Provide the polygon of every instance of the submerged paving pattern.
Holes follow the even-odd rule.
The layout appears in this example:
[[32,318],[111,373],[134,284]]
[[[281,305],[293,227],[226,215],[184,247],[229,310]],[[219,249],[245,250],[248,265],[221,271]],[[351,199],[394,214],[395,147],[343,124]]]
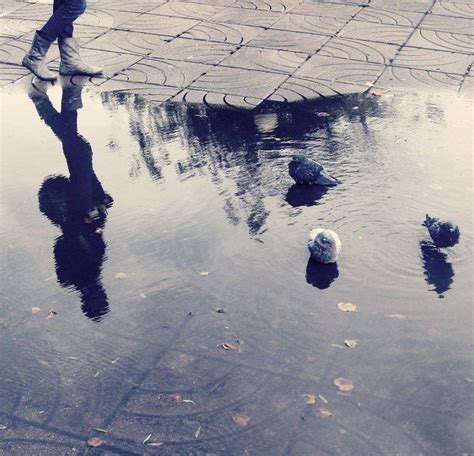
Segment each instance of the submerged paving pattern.
[[[77,21],[76,34],[83,42],[83,57],[92,63],[105,65],[106,76],[90,81],[102,91],[117,90],[139,94],[156,102],[158,92],[160,102],[171,99],[253,109],[265,101],[291,102],[339,94],[360,93],[372,87],[414,91],[447,91],[471,97],[474,38],[474,3],[466,0],[212,0],[179,1],[169,0],[138,0],[128,1],[92,0],[85,14]],[[1,86],[7,85],[24,77],[29,73],[18,65],[35,29],[50,15],[51,5],[44,2],[7,0],[0,15],[0,44]],[[55,48],[50,55],[52,69],[58,67],[58,54]],[[89,83],[76,78],[74,84]]]

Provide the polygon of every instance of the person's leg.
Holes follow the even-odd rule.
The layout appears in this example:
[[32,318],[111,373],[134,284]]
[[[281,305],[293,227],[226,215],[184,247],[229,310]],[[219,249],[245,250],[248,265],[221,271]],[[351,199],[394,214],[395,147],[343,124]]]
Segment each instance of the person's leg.
[[[72,23],[68,23],[60,34],[59,37],[64,38],[69,38],[73,36],[73,34],[74,28]],[[54,0],[53,8],[53,12],[56,12],[59,7],[64,3],[64,0]]]
[[86,0],[57,0],[53,8],[53,14],[39,32],[40,36],[52,42],[56,40],[58,37],[63,36],[67,37],[68,33],[72,37],[73,23],[86,9]]

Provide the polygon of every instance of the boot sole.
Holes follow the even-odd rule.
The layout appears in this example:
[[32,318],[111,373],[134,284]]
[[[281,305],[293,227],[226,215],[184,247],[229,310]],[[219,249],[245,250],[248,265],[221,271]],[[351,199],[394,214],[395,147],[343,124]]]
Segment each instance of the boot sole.
[[44,77],[40,75],[36,72],[33,69],[28,63],[23,60],[22,62],[22,66],[23,66],[26,68],[38,78],[41,80],[46,81],[56,81],[58,77],[54,76],[48,77]]
[[91,76],[91,77],[95,76],[99,76],[105,74],[102,72],[91,73],[83,72],[61,72],[60,70],[59,74],[62,76]]

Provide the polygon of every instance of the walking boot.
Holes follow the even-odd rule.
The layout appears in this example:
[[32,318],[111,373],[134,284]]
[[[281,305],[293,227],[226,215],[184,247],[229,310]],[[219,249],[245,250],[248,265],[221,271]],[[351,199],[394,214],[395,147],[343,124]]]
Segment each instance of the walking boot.
[[51,72],[48,68],[45,61],[46,54],[52,43],[41,36],[36,31],[30,51],[25,55],[22,61],[22,65],[29,69],[37,77],[42,80],[53,81],[57,79],[56,75]]
[[59,70],[59,74],[71,76],[74,75],[93,76],[97,76],[103,73],[102,68],[89,65],[82,61],[79,50],[79,42],[76,38],[59,38],[58,41],[61,59]]

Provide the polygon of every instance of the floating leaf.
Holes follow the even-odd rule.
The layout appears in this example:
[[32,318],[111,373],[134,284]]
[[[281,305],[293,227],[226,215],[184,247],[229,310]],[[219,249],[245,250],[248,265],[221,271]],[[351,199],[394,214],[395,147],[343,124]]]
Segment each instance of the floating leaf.
[[331,116],[330,115],[330,114],[326,112],[316,112],[316,116],[319,117],[323,118]]
[[355,311],[357,307],[355,304],[349,303],[344,303],[340,302],[342,303],[338,303],[338,307],[341,311],[348,312],[353,312]]
[[190,403],[195,405],[196,403],[192,400],[186,399],[182,399],[182,401],[180,402],[186,403]]
[[323,396],[322,395],[318,395],[318,396],[321,400],[323,402],[326,404],[328,404],[328,403],[327,399]]
[[373,91],[372,90],[371,95],[377,97],[381,97],[382,95],[382,93],[377,91]]
[[201,431],[202,427],[200,426],[199,426],[194,435],[196,437],[194,438],[199,438]]
[[129,276],[126,273],[122,272],[118,272],[117,274],[116,272],[115,279],[122,280],[127,278]]
[[249,423],[251,419],[251,418],[245,415],[237,414],[236,414],[232,416],[232,418],[235,423],[240,426],[247,426]]
[[97,437],[92,437],[87,442],[90,447],[96,448],[101,446],[104,442],[101,438]]
[[41,312],[42,309],[39,307],[31,307],[31,310],[32,314],[36,314],[40,312]]
[[57,312],[55,310],[51,309],[48,313],[48,317],[47,315],[46,319],[50,319],[55,318],[53,317],[57,315]]
[[358,345],[358,341],[355,339],[348,339],[350,340],[345,340],[344,343],[347,347],[352,349],[357,347]]
[[176,402],[180,403],[182,400],[181,396],[178,394],[174,395],[171,396],[172,400],[176,401]]
[[318,410],[318,416],[323,418],[327,418],[333,416],[332,412],[330,410],[322,408]]
[[405,315],[399,314],[391,314],[386,316],[388,317],[386,318],[390,318],[400,320],[405,320],[407,317]]
[[142,443],[145,444],[151,439],[152,435],[151,432],[143,441]]
[[317,396],[315,394],[311,393],[305,395],[306,401],[305,399],[306,404],[312,405],[316,404],[317,400]]
[[143,299],[146,299],[147,297],[148,296],[144,293],[140,293],[140,297]]
[[6,425],[0,424],[0,430],[6,430],[8,427]]
[[231,344],[227,343],[222,343],[218,345],[218,347],[222,347],[225,350],[234,350],[239,351],[241,350],[237,347]]
[[207,271],[204,271],[199,273],[201,274],[199,275],[203,276],[207,276],[211,273]]
[[104,429],[100,428],[94,428],[95,431],[102,433],[107,433],[108,431]]
[[223,314],[226,313],[225,309],[223,308],[218,308],[214,311],[217,313]]
[[148,443],[147,446],[152,447],[158,447],[164,445],[164,443],[162,442],[150,442],[152,443]]
[[334,385],[338,387],[339,391],[344,392],[348,392],[353,391],[354,387],[353,383],[349,380],[344,378],[338,378],[334,380]]

